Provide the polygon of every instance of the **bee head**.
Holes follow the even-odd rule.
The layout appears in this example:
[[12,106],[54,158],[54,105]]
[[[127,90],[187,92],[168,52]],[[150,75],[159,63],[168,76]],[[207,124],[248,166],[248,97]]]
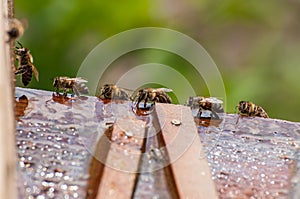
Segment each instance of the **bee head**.
[[56,87],[59,85],[59,77],[55,77],[57,78],[54,78],[53,82],[53,86]]
[[108,84],[104,84],[106,85],[102,86],[100,91],[101,93],[101,95],[107,94],[107,93],[111,92],[111,86]]
[[240,101],[237,107],[239,110],[245,110],[247,107],[247,102],[245,101]]
[[8,35],[12,38],[16,38],[19,37],[20,33],[19,34],[19,29],[15,27],[11,28],[8,32],[7,30]]
[[146,93],[145,89],[141,89],[138,91],[138,95],[142,95]]
[[29,49],[27,48],[20,48],[16,47],[15,52],[17,55],[21,56],[25,55],[29,53]]

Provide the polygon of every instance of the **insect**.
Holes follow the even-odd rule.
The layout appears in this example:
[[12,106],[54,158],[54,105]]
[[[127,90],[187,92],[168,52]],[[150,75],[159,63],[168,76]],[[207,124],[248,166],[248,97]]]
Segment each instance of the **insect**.
[[163,155],[162,150],[158,148],[156,148],[151,145],[149,151],[148,158],[150,159],[154,159],[156,161],[161,161],[165,159]]
[[247,116],[249,117],[254,116],[268,118],[270,117],[268,115],[262,107],[258,106],[253,103],[249,101],[240,101],[238,105],[237,106],[239,115],[243,116]]
[[9,19],[8,22],[8,28],[7,33],[9,37],[8,43],[9,42],[12,40],[14,40],[22,36],[24,32],[24,23],[26,22],[22,21],[22,22],[19,20],[15,18],[11,19]]
[[223,101],[217,98],[213,97],[203,97],[199,96],[195,98],[198,100],[199,106],[198,117],[201,117],[201,115],[203,111],[210,111],[211,113],[211,117],[217,119],[219,119],[219,117],[218,113],[224,113],[223,105]]
[[32,74],[34,74],[37,81],[39,81],[39,74],[37,70],[33,64],[33,58],[28,48],[24,48],[21,43],[18,42],[18,43],[20,47],[16,47],[15,52],[18,62],[18,67],[16,71],[15,70],[15,75],[17,75],[21,74],[22,76],[22,82],[24,86],[27,86],[30,82],[32,78]]
[[77,96],[80,96],[80,92],[82,94],[88,94],[89,91],[87,86],[84,84],[87,83],[87,80],[83,79],[80,77],[75,78],[65,77],[56,77],[55,79],[54,77],[53,85],[56,89],[57,96],[61,94],[59,92],[62,88],[63,92],[63,96],[66,97],[69,90],[72,90],[72,97],[74,96],[74,92]]
[[136,106],[138,107],[141,102],[144,101],[144,108],[146,108],[147,104],[147,102],[151,102],[153,105],[155,102],[162,103],[172,103],[172,101],[170,97],[168,96],[167,92],[172,92],[172,89],[164,88],[147,88],[143,89],[140,89],[135,96],[135,97],[132,98],[132,101],[137,101],[137,102]]
[[98,96],[101,99],[113,99],[124,100],[128,100],[129,98],[128,94],[125,90],[125,89],[119,87],[113,84],[106,84],[101,87],[100,92]]

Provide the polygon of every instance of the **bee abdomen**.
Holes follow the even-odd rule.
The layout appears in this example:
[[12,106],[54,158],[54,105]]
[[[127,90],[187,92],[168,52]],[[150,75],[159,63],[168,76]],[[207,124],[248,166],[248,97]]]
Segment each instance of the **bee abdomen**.
[[157,96],[157,100],[156,101],[160,103],[172,103],[172,101],[170,97],[166,94],[162,94]]
[[32,78],[32,69],[30,69],[32,68],[28,69],[28,71],[22,74],[22,82],[24,86],[27,86],[30,82]]
[[218,113],[223,113],[224,111],[223,105],[221,104],[214,104],[214,102],[211,106],[211,110],[212,110]]

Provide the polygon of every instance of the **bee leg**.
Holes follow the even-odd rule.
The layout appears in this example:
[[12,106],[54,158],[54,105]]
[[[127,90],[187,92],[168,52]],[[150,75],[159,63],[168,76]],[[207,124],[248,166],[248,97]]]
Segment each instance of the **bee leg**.
[[210,117],[217,120],[221,119],[220,118],[216,112],[215,111],[211,111],[212,117]]
[[56,87],[56,94],[59,95],[60,95],[60,88],[58,87]]
[[134,101],[138,102],[136,104],[137,109],[141,101],[141,97],[137,95],[133,98],[133,102]]
[[147,96],[144,101],[144,108],[146,108],[148,99]]
[[27,70],[27,65],[23,65],[19,67],[18,68],[15,72],[15,75],[22,74],[24,74]]
[[19,46],[20,47],[16,46],[17,49],[23,48],[23,46],[18,40],[17,43]]
[[65,97],[67,97],[67,89],[66,88],[62,89],[64,90],[63,95]]
[[129,98],[126,92],[125,91],[121,91],[121,99],[126,100],[130,99]]
[[57,86],[55,89],[55,92],[58,96],[59,94],[59,88]]
[[163,102],[164,103],[170,103],[167,101],[169,101],[167,97],[164,95],[162,96]]
[[161,97],[160,102],[163,103],[169,103],[167,97],[165,95],[161,95]]
[[162,102],[160,97],[158,96],[156,96],[152,101],[160,103]]
[[73,86],[72,91],[73,89],[72,96],[73,98],[74,96],[74,92],[79,98],[80,96],[80,94],[77,88],[75,87],[77,86]]
[[239,113],[236,121],[236,125],[237,125],[240,117],[241,117]]
[[200,107],[197,114],[197,118],[201,118],[202,110]]

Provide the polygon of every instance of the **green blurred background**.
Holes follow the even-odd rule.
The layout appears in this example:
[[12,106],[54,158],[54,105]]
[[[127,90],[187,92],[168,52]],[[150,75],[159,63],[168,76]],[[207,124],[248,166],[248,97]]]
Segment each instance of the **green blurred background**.
[[[15,0],[15,14],[17,18],[27,18],[29,25],[26,32],[20,40],[24,46],[30,48],[34,58],[34,62],[40,73],[40,82],[32,81],[29,87],[49,90],[53,90],[51,77],[60,76],[76,76],[77,71],[87,54],[100,42],[120,32],[133,28],[151,26],[170,28],[181,32],[195,39],[205,48],[217,65],[223,77],[227,95],[227,112],[234,112],[235,107],[239,100],[249,100],[260,105],[268,112],[270,117],[285,119],[293,121],[300,121],[300,80],[300,0],[254,0],[250,1],[232,0],[201,0],[147,0],[107,1],[92,0],[88,1],[74,0],[46,0],[42,1],[30,0],[23,1]],[[190,76],[191,81],[198,84],[196,91],[198,95],[208,95],[207,89],[202,80],[194,80],[201,77],[193,76],[193,71],[188,71],[188,62],[170,53],[157,50],[145,50],[131,53],[116,60],[115,66],[121,65],[125,68],[148,62],[156,62],[172,66],[182,73]],[[22,86],[18,80],[17,85]]]

